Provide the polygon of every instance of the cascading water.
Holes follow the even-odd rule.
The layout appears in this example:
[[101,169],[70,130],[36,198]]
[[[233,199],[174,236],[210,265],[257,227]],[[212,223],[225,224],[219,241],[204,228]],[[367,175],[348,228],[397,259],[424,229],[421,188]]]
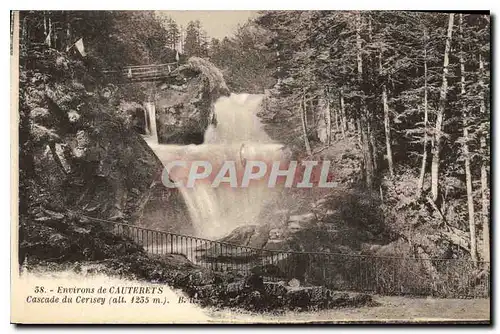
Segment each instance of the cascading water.
[[[284,159],[283,145],[273,142],[264,131],[256,114],[262,100],[263,95],[235,94],[228,97],[221,97],[215,104],[215,112],[217,119],[217,126],[210,125],[205,134],[204,143],[200,145],[166,145],[158,144],[154,111],[154,105],[147,107],[151,121],[151,136],[146,138],[149,145],[164,164],[174,160],[193,161],[199,160],[208,161],[215,165],[220,165],[225,161],[235,161],[236,169],[242,170],[247,160],[276,161]],[[279,190],[275,188],[268,188],[265,182],[256,182],[245,188],[234,188],[223,186],[212,188],[210,183],[198,183],[192,188],[183,187],[179,188],[186,203],[197,234],[207,238],[217,238],[226,235],[236,228],[243,225],[259,225],[259,215],[263,206],[273,200]]]
[[146,126],[146,130],[145,133],[149,133],[150,137],[149,137],[147,142],[150,143],[158,143],[158,138],[156,122],[156,113],[155,104],[151,102],[147,102],[145,105],[146,119],[150,121],[145,122]]

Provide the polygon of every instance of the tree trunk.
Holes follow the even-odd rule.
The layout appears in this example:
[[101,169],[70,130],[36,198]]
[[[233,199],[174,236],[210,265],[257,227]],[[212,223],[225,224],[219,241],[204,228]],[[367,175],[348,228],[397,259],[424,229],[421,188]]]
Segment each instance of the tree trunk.
[[[373,120],[373,112],[370,112],[374,109],[368,107],[365,100],[365,109],[367,113],[367,127],[370,143],[371,148],[372,164],[374,174],[378,169],[378,153],[377,144],[375,138],[375,132],[374,127],[376,124]],[[373,33],[372,26],[372,18],[370,13],[368,11],[368,43],[372,43],[373,39],[372,37]],[[372,61],[372,57],[368,57],[368,66],[374,66]],[[371,107],[372,102],[368,103]]]
[[427,152],[428,130],[428,79],[427,56],[427,30],[425,27],[424,32],[424,106],[423,104],[424,112],[424,128],[423,149],[422,162],[419,180],[417,193],[417,197],[420,197],[423,187],[425,177],[425,173],[427,162]]
[[467,127],[467,123],[464,112],[464,129],[463,127],[464,145],[463,149],[464,151],[464,158],[466,178],[467,198],[467,202],[469,217],[469,224],[471,244],[471,257],[474,262],[478,261],[477,260],[476,233],[474,217],[474,206],[473,197],[472,180],[470,164],[470,155],[468,146],[467,142],[470,140]]
[[[478,259],[477,257],[476,234],[476,230],[474,216],[474,208],[472,182],[470,163],[470,156],[468,143],[470,139],[468,131],[468,123],[467,121],[468,117],[465,106],[463,106],[462,114],[463,120],[463,149],[465,170],[466,178],[467,200],[469,224],[470,238],[470,249],[471,259],[476,263]],[[460,46],[460,53],[459,57],[460,65],[460,72],[461,76],[460,85],[461,88],[460,93],[461,99],[465,98],[466,89],[465,88],[465,65],[462,48],[463,32],[463,15],[459,13],[459,29],[461,37]]]
[[[480,133],[480,144],[482,160],[481,165],[481,191],[482,213],[483,246],[482,253],[482,260],[489,263],[485,264],[489,266],[490,257],[490,253],[489,212],[489,190],[487,168],[488,160],[484,157],[489,156],[489,154],[484,133]],[[483,83],[482,74],[484,70],[484,66],[481,55],[479,58],[480,86],[483,87]],[[481,93],[481,98],[480,111],[482,115],[486,112],[484,89]]]
[[[367,116],[366,101],[362,95],[359,99],[359,105],[358,112],[361,116],[359,118],[358,116],[361,145],[363,153],[365,166],[366,183],[368,188],[372,190],[373,180],[373,164],[370,147],[370,141],[369,120]],[[363,69],[361,33],[361,15],[358,11],[357,16],[356,32],[357,58],[358,85],[361,91],[363,90]]]
[[310,144],[308,138],[307,132],[306,113],[306,109],[305,92],[303,93],[301,104],[301,116],[303,133],[305,148],[308,155],[309,156],[313,155],[312,154]]
[[306,103],[307,95],[305,92],[302,99],[301,105],[303,105],[304,121],[305,126],[306,130],[307,130],[309,126],[308,121],[307,105]]
[[[385,133],[386,149],[387,159],[390,177],[393,178],[394,176],[393,159],[392,154],[391,137],[390,122],[389,109],[387,95],[387,90],[385,82],[382,85],[382,99],[384,115],[384,127]],[[379,70],[381,76],[383,74],[382,59],[382,51],[380,51],[379,58]]]
[[316,116],[314,102],[312,96],[311,99],[309,102],[309,104],[310,108],[309,108],[311,115],[311,120],[313,131],[314,133],[316,129]]
[[[371,151],[373,171],[375,173],[378,169],[378,153],[377,144],[375,138],[375,132],[374,127],[376,123],[373,120],[373,115],[372,108],[368,108],[366,101],[365,106],[367,113],[367,128],[369,136]],[[372,44],[372,37],[373,33],[372,28],[372,18],[370,13],[368,11],[368,42]],[[373,62],[371,57],[368,57],[368,66],[374,66]],[[370,102],[370,106],[373,104]],[[370,100],[371,101],[371,97]]]
[[448,85],[447,79],[449,60],[449,55],[451,48],[452,34],[453,30],[454,14],[449,14],[449,18],[443,63],[442,84],[440,90],[440,95],[435,128],[435,137],[432,160],[431,171],[431,185],[432,199],[437,202],[439,191],[439,179],[440,157],[440,149],[443,126],[445,109],[446,105]]
[[360,117],[356,117],[355,124],[356,131],[357,133],[358,141],[361,147],[362,145],[362,137],[361,124]]
[[394,171],[392,154],[391,139],[390,122],[389,113],[389,109],[387,99],[386,85],[383,85],[383,90],[382,95],[384,114],[384,120],[385,136],[386,142],[387,158],[390,176],[391,178],[394,177]]
[[347,122],[345,110],[344,100],[342,88],[340,91],[340,110],[342,126],[341,127],[343,140],[344,139],[346,138],[345,133],[347,130]]
[[69,15],[67,18],[68,22],[67,20],[66,40],[66,51],[68,51],[70,47],[72,42],[71,31],[71,24],[69,20]]
[[[367,123],[367,130],[369,138],[371,150],[371,154],[373,167],[374,172],[377,170],[378,166],[377,161],[378,161],[377,156],[377,148],[373,129],[372,128],[371,123],[369,120]],[[370,119],[369,117],[368,120]]]
[[329,90],[328,87],[325,91],[325,101],[326,105],[324,109],[324,114],[326,125],[326,142],[329,147],[331,143],[331,135],[332,129],[331,124],[330,103],[330,97]]
[[45,11],[43,15],[44,27],[44,38],[48,37],[47,36],[47,19],[45,13]]
[[360,129],[361,135],[361,141],[362,149],[364,157],[365,164],[366,182],[368,188],[372,190],[373,182],[373,167],[371,157],[369,137],[368,132],[367,121],[366,117],[362,114],[360,123],[361,131]]
[[339,133],[340,132],[339,123],[339,110],[338,112],[337,108],[333,108],[334,112],[335,128],[335,133]]
[[[52,21],[50,16],[49,15],[48,28],[49,26],[48,38],[47,43],[48,41],[48,46],[51,47],[53,46],[52,44],[53,35],[56,32],[52,31]],[[54,39],[54,43],[55,44],[55,41]],[[54,45],[54,47],[56,46]]]

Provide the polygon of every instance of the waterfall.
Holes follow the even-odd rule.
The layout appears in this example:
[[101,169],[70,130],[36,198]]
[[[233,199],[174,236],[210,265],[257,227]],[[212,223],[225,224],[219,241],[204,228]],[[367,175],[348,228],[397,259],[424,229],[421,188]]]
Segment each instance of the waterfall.
[[146,104],[144,107],[144,132],[145,136],[150,136],[151,134],[151,128],[149,114],[148,107]]
[[[256,114],[263,95],[233,94],[229,97],[221,97],[215,104],[215,113],[218,123],[216,127],[211,125],[207,128],[204,138],[204,143],[200,145],[161,145],[152,138],[146,141],[165,165],[169,161],[178,160],[191,161],[200,160],[209,161],[215,166],[220,165],[225,161],[235,161],[237,171],[243,170],[245,161],[251,160],[274,161],[283,159],[282,145],[272,141],[264,131]],[[259,225],[259,215],[263,206],[273,200],[280,191],[276,188],[268,188],[266,182],[256,182],[245,188],[233,188],[222,185],[213,189],[210,183],[198,183],[192,188],[181,187],[179,188],[186,203],[196,232],[198,236],[209,238],[216,238],[224,236],[236,228],[243,225]],[[151,122],[153,134],[155,124]],[[151,115],[155,107],[149,110]]]
[[[153,143],[158,143],[158,138],[156,122],[156,108],[154,103],[152,102],[146,102],[145,105],[146,118],[145,125],[146,129],[145,133],[149,134],[148,138],[148,142],[150,141]],[[149,125],[149,130],[148,128]]]

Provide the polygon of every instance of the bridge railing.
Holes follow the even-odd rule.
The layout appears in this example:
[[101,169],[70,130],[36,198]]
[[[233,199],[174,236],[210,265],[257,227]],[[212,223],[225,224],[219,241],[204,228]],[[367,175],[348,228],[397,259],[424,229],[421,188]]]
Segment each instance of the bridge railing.
[[176,254],[184,256],[193,263],[207,269],[224,272],[231,271],[245,275],[256,273],[262,275],[266,280],[277,281],[295,278],[312,285],[322,285],[336,290],[353,291],[391,295],[431,296],[446,298],[487,298],[490,294],[490,276],[489,263],[475,263],[466,259],[449,259],[378,256],[331,253],[270,250],[237,245],[190,236],[183,235],[126,224],[99,220],[112,225],[112,232],[142,245],[147,253],[157,256]]
[[178,63],[174,62],[173,63],[157,64],[148,65],[128,66],[124,68],[116,70],[115,69],[109,70],[104,70],[103,73],[107,75],[119,76],[119,77],[133,81],[152,80],[159,79],[163,78],[168,75],[174,70],[178,67]]

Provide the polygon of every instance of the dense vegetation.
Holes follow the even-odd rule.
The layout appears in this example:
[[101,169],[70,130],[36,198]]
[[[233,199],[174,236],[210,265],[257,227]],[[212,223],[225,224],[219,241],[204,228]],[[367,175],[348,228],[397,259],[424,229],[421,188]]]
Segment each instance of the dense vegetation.
[[230,86],[237,91],[266,92],[268,97],[264,117],[275,122],[286,122],[293,125],[280,140],[298,147],[309,155],[325,146],[334,145],[346,138],[357,141],[363,156],[363,177],[366,188],[382,201],[387,224],[413,247],[427,249],[438,247],[452,248],[454,256],[466,256],[475,261],[489,261],[490,95],[490,16],[482,13],[465,14],[394,12],[271,11],[262,13],[254,20],[241,27],[234,37],[212,43],[211,56],[214,62],[224,70]]

